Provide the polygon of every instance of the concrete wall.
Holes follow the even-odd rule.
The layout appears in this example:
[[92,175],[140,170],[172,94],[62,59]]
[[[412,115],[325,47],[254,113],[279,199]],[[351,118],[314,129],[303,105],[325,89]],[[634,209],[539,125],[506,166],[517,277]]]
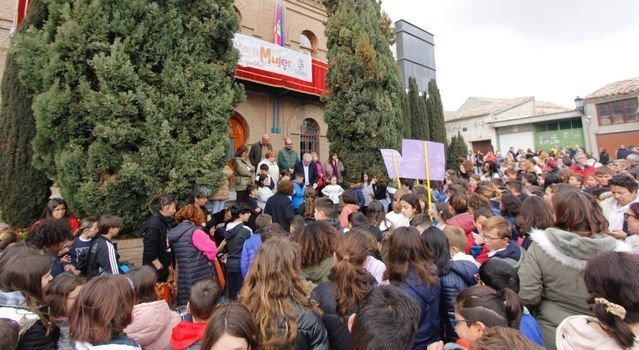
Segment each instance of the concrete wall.
[[459,132],[460,132],[467,144],[469,149],[472,149],[472,141],[490,140],[493,146],[497,146],[497,138],[495,130],[487,123],[490,119],[490,115],[485,115],[479,117],[467,119],[451,121],[446,122],[446,128],[447,136],[449,140]]

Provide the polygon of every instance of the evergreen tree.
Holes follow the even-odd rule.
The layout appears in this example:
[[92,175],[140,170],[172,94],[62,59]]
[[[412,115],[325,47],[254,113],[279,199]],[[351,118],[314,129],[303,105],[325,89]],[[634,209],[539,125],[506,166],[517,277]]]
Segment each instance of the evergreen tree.
[[435,142],[446,143],[446,134],[444,112],[440,94],[436,81],[434,79],[429,82],[428,86],[427,109],[429,118],[430,140]]
[[403,137],[406,139],[411,139],[412,137],[411,119],[411,115],[409,103],[408,93],[402,95],[403,117],[403,130],[404,132]]
[[48,20],[42,30],[32,29],[19,45],[23,81],[38,91],[33,105],[37,132],[33,144],[35,165],[54,180],[72,209],[81,215],[97,216],[106,213],[122,216],[128,228],[138,227],[147,215],[146,203],[157,191],[164,191],[185,199],[195,185],[206,185],[214,189],[221,183],[229,130],[226,122],[244,96],[241,87],[233,81],[239,53],[233,47],[232,38],[238,27],[238,19],[231,0],[150,1],[146,0],[111,1],[107,0],[81,1],[50,0]]
[[464,139],[462,135],[458,132],[457,134],[452,137],[450,142],[448,146],[447,157],[447,165],[448,169],[457,170],[459,165],[458,159],[466,157],[468,153],[468,149]]
[[424,99],[421,98],[419,94],[419,88],[414,77],[409,77],[408,102],[411,124],[412,128],[411,137],[412,139],[429,140],[429,123],[428,116]]
[[333,151],[337,151],[344,161],[346,169],[350,177],[357,177],[361,171],[367,170],[372,174],[384,171],[384,167],[379,148],[399,148],[403,132],[402,102],[403,86],[397,65],[390,50],[394,34],[390,27],[390,20],[386,15],[382,15],[379,3],[374,0],[323,0],[327,13],[326,33],[328,44],[328,59],[330,63],[328,74],[330,93],[326,100],[325,120],[329,127],[327,135]]
[[[16,59],[16,53],[10,48],[5,64],[5,68],[0,91],[2,102],[0,110],[0,127],[2,131],[0,142],[0,166],[3,170],[0,174],[0,209],[3,221],[13,226],[22,228],[30,226],[41,214],[45,203],[49,196],[51,183],[46,175],[32,166],[32,157],[33,153],[31,142],[35,135],[36,131],[32,109],[33,91],[20,82],[19,75],[20,66]],[[30,3],[28,16],[15,34],[20,36],[28,26],[42,27],[46,14],[46,4],[41,0],[35,0]]]

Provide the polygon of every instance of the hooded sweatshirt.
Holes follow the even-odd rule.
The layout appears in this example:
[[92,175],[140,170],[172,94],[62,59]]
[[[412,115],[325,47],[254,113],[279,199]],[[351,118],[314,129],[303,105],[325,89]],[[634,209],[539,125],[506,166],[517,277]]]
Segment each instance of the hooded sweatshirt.
[[251,236],[252,232],[250,228],[241,223],[229,223],[226,228],[225,237],[227,244],[227,250],[228,254],[226,266],[228,272],[241,272],[240,264],[243,246],[246,240]]
[[133,322],[123,330],[128,336],[136,341],[146,350],[162,350],[166,349],[169,343],[170,335],[170,331],[180,322],[180,318],[178,314],[170,310],[165,300],[155,301],[156,302],[141,303],[134,306],[133,311]]
[[328,276],[334,264],[334,260],[333,256],[329,256],[329,257],[323,260],[317,265],[309,266],[302,269],[302,275],[308,280],[316,284],[320,284],[328,281]]
[[207,323],[205,322],[185,322],[180,323],[173,329],[170,340],[170,348],[176,350],[181,350],[189,348],[202,340],[204,336]]
[[596,235],[592,237],[584,237],[574,233],[554,228],[549,228],[543,231],[534,229],[531,233],[532,244],[529,248],[518,272],[521,281],[519,294],[526,306],[538,307],[537,320],[542,331],[543,341],[549,350],[555,349],[555,329],[565,318],[576,315],[591,315],[590,307],[586,301],[588,297],[588,293],[582,277],[582,273],[589,259],[601,253],[609,251],[630,251],[630,247],[625,243],[607,235]]

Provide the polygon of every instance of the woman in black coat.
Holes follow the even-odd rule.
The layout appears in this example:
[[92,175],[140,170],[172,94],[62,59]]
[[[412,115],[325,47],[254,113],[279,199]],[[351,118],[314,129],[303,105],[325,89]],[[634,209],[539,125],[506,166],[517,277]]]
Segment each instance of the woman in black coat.
[[172,197],[164,195],[160,195],[152,202],[157,206],[156,211],[144,224],[141,229],[143,235],[143,264],[153,267],[157,272],[158,278],[158,282],[166,282],[169,275],[169,267],[172,262],[172,257],[168,251],[167,240],[167,234],[170,226],[173,221],[173,215],[175,214],[177,201]]
[[444,332],[444,338],[446,342],[456,342],[457,336],[455,331],[449,320],[455,311],[455,299],[458,293],[466,288],[476,284],[475,276],[478,272],[478,268],[473,262],[467,261],[451,261],[449,243],[444,231],[432,226],[425,231],[422,236],[422,240],[431,251],[434,257],[434,261],[437,268],[441,286],[441,301],[440,306],[441,328]]
[[284,180],[277,184],[277,192],[267,200],[265,207],[264,213],[272,216],[273,223],[277,223],[281,225],[284,230],[288,232],[290,231],[290,222],[295,215],[290,197],[294,191],[294,184],[289,180]]

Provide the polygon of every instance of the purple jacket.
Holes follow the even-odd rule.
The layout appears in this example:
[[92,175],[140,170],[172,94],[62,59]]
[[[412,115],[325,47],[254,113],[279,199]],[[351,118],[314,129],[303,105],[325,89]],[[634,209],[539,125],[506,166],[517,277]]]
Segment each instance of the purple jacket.
[[242,249],[240,261],[240,267],[243,278],[247,276],[248,270],[258,251],[262,244],[261,235],[258,233],[254,233],[245,241]]

